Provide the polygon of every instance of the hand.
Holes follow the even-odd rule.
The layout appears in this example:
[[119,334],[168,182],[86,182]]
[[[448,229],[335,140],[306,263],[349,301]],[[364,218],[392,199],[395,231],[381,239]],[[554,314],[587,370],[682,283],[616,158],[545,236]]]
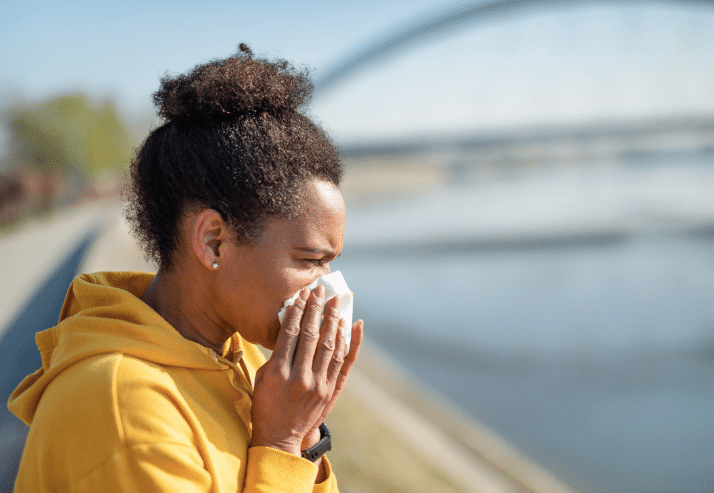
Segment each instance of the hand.
[[271,358],[257,371],[252,411],[253,433],[252,446],[270,446],[299,456],[305,441],[312,441],[313,432],[328,415],[346,383],[347,378],[357,356],[362,338],[362,320],[353,324],[351,351],[345,356],[345,337],[341,328],[345,322],[339,320],[338,301],[336,297],[326,302],[323,316],[324,288],[318,285],[311,293],[303,288],[294,304],[288,308]]

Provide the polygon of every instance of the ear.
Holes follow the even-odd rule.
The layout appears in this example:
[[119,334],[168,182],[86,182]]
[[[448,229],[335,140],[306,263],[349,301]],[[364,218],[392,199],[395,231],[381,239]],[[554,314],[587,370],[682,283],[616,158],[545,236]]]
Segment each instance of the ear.
[[192,225],[191,234],[192,249],[195,255],[206,268],[214,270],[213,266],[214,262],[220,263],[220,248],[222,243],[227,240],[229,233],[228,225],[217,211],[209,208],[203,210],[196,215]]

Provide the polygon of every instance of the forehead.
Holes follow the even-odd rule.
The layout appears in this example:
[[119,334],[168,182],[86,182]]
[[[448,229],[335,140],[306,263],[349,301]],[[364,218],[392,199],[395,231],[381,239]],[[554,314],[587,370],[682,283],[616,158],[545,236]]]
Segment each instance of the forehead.
[[345,206],[342,195],[337,186],[330,182],[319,180],[312,180],[307,182],[301,190],[300,195],[300,215],[326,217],[330,215],[340,215],[344,217],[345,213]]
[[343,241],[345,218],[345,203],[339,190],[332,182],[314,180],[305,184],[300,193],[299,206],[299,212],[295,218],[288,220],[275,218],[268,221],[265,233],[265,238],[273,242],[277,241],[293,248],[317,248],[341,250]]

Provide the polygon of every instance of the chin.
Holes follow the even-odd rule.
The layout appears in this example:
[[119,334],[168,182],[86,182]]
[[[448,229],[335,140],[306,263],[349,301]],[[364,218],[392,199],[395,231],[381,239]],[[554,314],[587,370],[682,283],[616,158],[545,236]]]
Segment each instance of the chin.
[[276,315],[275,322],[265,330],[252,332],[247,336],[241,335],[244,339],[253,344],[259,345],[268,350],[272,351],[276,344],[280,326],[279,322]]

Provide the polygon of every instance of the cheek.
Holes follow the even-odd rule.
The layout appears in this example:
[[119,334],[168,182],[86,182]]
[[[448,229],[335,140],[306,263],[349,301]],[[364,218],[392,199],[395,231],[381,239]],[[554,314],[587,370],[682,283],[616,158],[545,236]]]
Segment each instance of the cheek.
[[295,294],[304,287],[312,283],[316,276],[313,275],[311,270],[297,270],[286,280],[284,296],[283,302]]
[[295,285],[297,286],[294,292],[310,284],[318,278],[321,274],[317,268],[306,270],[301,270],[295,277]]
[[277,274],[273,283],[271,299],[271,303],[276,304],[278,311],[285,301],[291,297],[303,287],[311,283],[313,278],[310,271],[298,269],[286,268],[281,271]]
[[310,284],[322,274],[319,268],[311,269],[288,269],[282,273],[281,278],[277,286],[273,300],[275,304],[274,309],[276,314],[283,306],[284,302],[290,298],[303,288]]
[[280,270],[271,276],[270,287],[264,290],[265,295],[264,302],[271,318],[271,323],[273,311],[277,315],[278,311],[282,308],[284,302],[304,287],[310,284],[321,275],[323,274],[322,269],[316,267],[308,269],[290,266]]

